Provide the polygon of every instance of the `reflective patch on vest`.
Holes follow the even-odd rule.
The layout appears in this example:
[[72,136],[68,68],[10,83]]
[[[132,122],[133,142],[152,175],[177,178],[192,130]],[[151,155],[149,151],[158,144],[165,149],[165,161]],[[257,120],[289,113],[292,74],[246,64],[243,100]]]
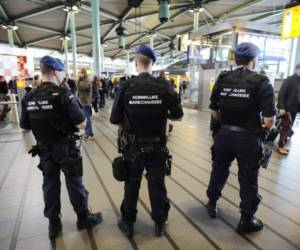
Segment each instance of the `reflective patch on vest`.
[[162,105],[163,103],[163,102],[162,98],[158,95],[130,95],[128,99],[128,104],[131,105]]
[[42,101],[38,101],[39,106],[37,105],[35,101],[32,101],[28,102],[27,107],[27,111],[31,111],[38,110],[41,108],[43,110],[53,110],[53,105],[48,102],[50,101],[46,100],[40,100]]

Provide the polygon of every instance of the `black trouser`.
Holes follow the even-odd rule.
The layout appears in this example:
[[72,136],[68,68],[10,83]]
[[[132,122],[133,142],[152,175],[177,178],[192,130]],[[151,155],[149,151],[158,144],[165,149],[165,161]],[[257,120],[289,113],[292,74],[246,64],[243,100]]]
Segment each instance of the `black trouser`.
[[240,195],[241,201],[240,206],[242,214],[253,215],[256,211],[262,197],[258,193],[258,185],[259,163],[261,156],[261,146],[260,139],[253,135],[240,132],[233,132],[221,128],[217,134],[212,149],[212,160],[213,160],[211,176],[209,186],[207,192],[208,197],[212,202],[216,202],[221,196],[222,191],[229,175],[229,169],[232,162],[235,158],[237,159],[239,171],[238,172],[238,178],[240,185]]
[[105,94],[103,90],[99,90],[100,97],[99,106],[101,108],[105,107]]
[[170,208],[169,201],[167,197],[167,192],[164,179],[165,177],[165,165],[166,159],[165,146],[159,145],[155,147],[153,152],[148,154],[143,154],[143,156],[137,156],[140,154],[136,146],[130,146],[128,151],[125,154],[125,159],[128,165],[129,169],[130,180],[125,182],[125,193],[121,208],[122,219],[127,223],[133,223],[136,221],[137,205],[142,177],[142,174],[145,166],[147,171],[148,187],[149,194],[152,212],[151,217],[156,223],[161,224],[167,220],[168,216],[168,212]]
[[[61,210],[61,205],[60,196],[61,186],[60,177],[61,167],[60,163],[62,159],[69,156],[70,148],[73,150],[76,145],[72,144],[52,144],[48,146],[48,150],[40,156],[40,166],[43,172],[43,178],[44,176],[43,184],[44,204],[45,202],[44,214],[48,219],[55,218],[60,214]],[[88,212],[88,193],[85,188],[82,181],[82,177],[78,177],[70,176],[65,175],[65,178],[68,194],[74,210],[78,216]],[[79,155],[79,149],[78,152]]]

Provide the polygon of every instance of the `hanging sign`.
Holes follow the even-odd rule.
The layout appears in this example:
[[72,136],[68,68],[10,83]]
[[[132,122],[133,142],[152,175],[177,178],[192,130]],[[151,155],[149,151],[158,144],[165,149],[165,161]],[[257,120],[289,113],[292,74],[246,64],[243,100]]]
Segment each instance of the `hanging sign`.
[[283,20],[283,22],[281,34],[282,39],[300,37],[300,5],[298,5],[293,7],[292,7],[285,10]]

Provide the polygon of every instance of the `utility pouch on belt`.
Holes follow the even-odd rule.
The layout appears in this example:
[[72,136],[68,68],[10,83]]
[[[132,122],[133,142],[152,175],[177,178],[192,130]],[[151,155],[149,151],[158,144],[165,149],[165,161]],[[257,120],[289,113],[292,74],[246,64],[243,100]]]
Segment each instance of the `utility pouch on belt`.
[[69,157],[64,159],[61,163],[61,168],[62,170],[66,176],[77,177],[81,177],[83,174],[83,168],[82,157],[80,156],[76,158],[71,158]]
[[169,154],[169,151],[167,151],[166,167],[166,174],[167,176],[171,176],[172,164],[172,155]]
[[128,168],[126,162],[123,157],[124,156],[120,156],[118,157],[117,157],[113,160],[112,165],[113,175],[116,180],[122,182],[128,180],[129,178]]

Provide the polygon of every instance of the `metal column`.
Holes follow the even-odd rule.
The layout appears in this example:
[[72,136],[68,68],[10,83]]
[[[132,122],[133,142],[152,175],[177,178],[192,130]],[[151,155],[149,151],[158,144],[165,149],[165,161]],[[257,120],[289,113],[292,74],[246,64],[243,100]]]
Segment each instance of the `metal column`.
[[65,64],[64,62],[65,66],[65,73],[68,74],[68,40],[66,39],[63,40],[64,46],[64,58]]
[[72,44],[72,48],[73,66],[73,78],[76,79],[77,77],[77,50],[76,33],[75,17],[75,13],[74,11],[70,11],[70,26],[71,32]]
[[288,75],[290,75],[294,74],[296,64],[300,62],[300,58],[299,54],[300,50],[300,38],[294,38],[291,43],[291,48],[289,62],[288,68],[289,67],[288,71]]
[[93,50],[94,70],[94,74],[97,76],[101,76],[101,62],[100,64],[101,59],[100,52],[101,48],[100,35],[100,25],[99,14],[100,16],[99,9],[99,4],[100,0],[91,0],[92,14],[92,20],[93,40]]
[[9,45],[10,47],[14,47],[13,31],[13,30],[14,29],[8,28],[7,31]]
[[127,66],[126,64],[127,68],[127,75],[129,76],[131,72],[130,71],[130,50],[128,50],[126,51],[127,61]]
[[154,45],[154,36],[152,35],[150,36],[150,40],[149,44],[151,49],[153,49]]
[[238,32],[234,31],[233,31],[231,39],[232,45],[232,49],[235,50],[236,50],[238,43],[238,34],[239,36]]
[[194,16],[194,32],[197,32],[199,28],[199,17],[200,11],[198,10],[194,10],[193,14]]
[[101,53],[99,54],[101,54],[101,58],[100,62],[101,68],[100,68],[102,73],[103,71],[104,73],[104,64],[105,58],[104,49],[103,45],[99,48],[101,49]]

